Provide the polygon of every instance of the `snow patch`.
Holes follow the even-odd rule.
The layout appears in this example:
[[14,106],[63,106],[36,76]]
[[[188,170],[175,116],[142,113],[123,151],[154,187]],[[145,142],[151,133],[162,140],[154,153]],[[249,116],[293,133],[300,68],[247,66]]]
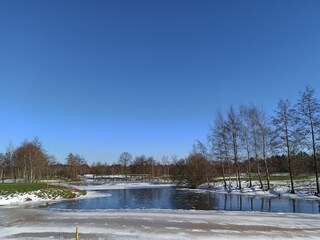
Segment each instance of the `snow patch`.
[[[36,194],[40,192],[38,191],[34,191],[30,192],[24,193],[19,193],[11,194],[7,196],[0,196],[0,205],[23,204],[21,203],[32,203],[44,201],[49,201],[53,200],[53,199],[48,196],[49,195],[45,195],[42,197],[40,197]],[[60,199],[59,197],[55,199],[55,200],[59,200],[63,198],[60,197]]]
[[99,184],[77,185],[65,185],[77,188],[82,190],[91,191],[105,190],[116,189],[133,189],[140,188],[138,189],[145,188],[158,188],[173,187],[176,185],[174,184],[157,184],[145,182],[124,182],[126,183],[118,182],[114,182],[110,183],[109,182],[105,183]]
[[231,194],[239,194],[251,196],[255,196],[278,197],[284,197],[298,199],[320,200],[320,198],[314,194],[315,188],[315,184],[314,180],[298,180],[300,181],[295,181],[295,185],[296,193],[291,195],[290,190],[290,183],[287,181],[276,181],[272,182],[271,190],[265,190],[260,188],[260,185],[258,181],[252,181],[252,187],[249,187],[249,183],[245,181],[241,182],[242,186],[243,186],[241,190],[237,187],[236,181],[231,181],[226,188],[222,182],[211,183],[209,188],[207,183],[200,185],[198,189],[214,192],[220,193]]

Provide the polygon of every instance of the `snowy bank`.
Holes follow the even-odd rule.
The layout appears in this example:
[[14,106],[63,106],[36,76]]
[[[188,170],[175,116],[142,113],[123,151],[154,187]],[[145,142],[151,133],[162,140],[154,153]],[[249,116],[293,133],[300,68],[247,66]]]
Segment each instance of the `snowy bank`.
[[214,192],[220,193],[231,194],[238,194],[252,196],[280,197],[286,197],[296,199],[302,199],[319,200],[320,202],[320,198],[314,194],[315,190],[313,186],[315,186],[315,182],[308,180],[301,180],[296,182],[295,187],[296,191],[295,195],[290,193],[290,185],[289,181],[273,181],[271,185],[271,189],[267,190],[261,189],[258,181],[252,181],[252,187],[249,187],[249,182],[245,181],[241,182],[242,187],[240,190],[237,186],[236,181],[228,181],[227,187],[224,187],[224,182],[218,182],[207,184],[203,184],[197,189],[208,190]]
[[[0,205],[4,205],[17,204],[35,202],[47,201],[54,200],[48,197],[39,197],[37,193],[40,191],[33,191],[31,192],[23,193],[19,193],[11,194],[7,196],[0,196]],[[58,197],[57,201],[59,199]]]
[[90,191],[106,190],[113,189],[135,189],[140,188],[138,189],[145,188],[158,188],[173,187],[176,185],[174,184],[158,184],[146,182],[104,182],[106,183],[94,184],[85,184],[85,183],[77,185],[66,185],[64,186],[69,186],[83,190]]
[[71,188],[57,188],[47,187],[49,188],[45,188],[33,191],[23,192],[19,192],[8,194],[0,195],[0,206],[2,205],[6,205],[29,204],[36,204],[44,202],[48,202],[59,201],[66,199],[66,200],[70,199],[79,198],[79,197],[84,195],[85,191],[75,189],[75,188],[69,189]]

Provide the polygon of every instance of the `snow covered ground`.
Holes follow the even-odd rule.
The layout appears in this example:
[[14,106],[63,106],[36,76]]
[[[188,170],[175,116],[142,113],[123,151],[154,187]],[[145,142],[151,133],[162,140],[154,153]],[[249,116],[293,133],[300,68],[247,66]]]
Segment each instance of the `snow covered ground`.
[[[45,201],[49,201],[52,199],[46,198],[41,198],[37,195],[35,191],[31,192],[25,193],[18,193],[12,194],[8,196],[0,196],[0,205],[4,205],[17,204],[36,202]],[[58,198],[57,200],[59,200]]]
[[[29,206],[8,204],[0,207],[0,239],[74,239],[76,227],[79,227],[79,239],[107,239],[111,240],[152,239],[156,240],[169,239],[181,240],[188,239],[201,240],[214,239],[320,239],[320,214],[301,214],[281,213],[247,212],[205,211],[181,210],[125,210],[117,211],[113,210],[105,211],[55,211],[44,208],[33,208]],[[165,185],[142,183],[119,183],[117,184],[85,185],[76,187],[87,190],[88,194],[80,198],[99,197],[105,196],[94,190],[111,189],[162,187]],[[245,189],[241,191],[231,189],[233,194],[279,194],[275,192],[264,192],[258,189]],[[228,190],[216,185],[214,191],[228,192]],[[282,188],[282,194],[288,194]],[[306,197],[313,197],[308,193]],[[304,197],[302,193],[297,196]],[[33,204],[37,203],[35,198]]]
[[136,211],[101,211],[79,212],[69,212],[51,211],[44,209],[2,207],[0,210],[0,239],[74,239],[76,226],[79,228],[79,239],[107,239],[112,240],[151,239],[155,240],[172,239],[178,240],[191,239],[198,240],[219,239],[320,239],[320,215],[302,214],[284,214],[276,213],[205,211],[183,211],[179,210],[153,211],[142,210]]
[[303,180],[295,181],[295,194],[290,194],[290,184],[289,180],[287,181],[281,181],[271,182],[271,190],[266,190],[260,189],[259,181],[252,181],[253,186],[250,189],[249,182],[242,181],[242,188],[240,191],[236,186],[236,181],[231,181],[229,186],[225,188],[223,182],[212,183],[208,184],[204,184],[199,187],[201,189],[210,189],[210,191],[222,193],[238,194],[254,196],[254,195],[261,196],[278,197],[278,196],[291,198],[302,199],[319,200],[320,202],[320,198],[314,194],[315,190],[316,192],[315,185],[316,187],[315,180]]
[[67,186],[71,186],[82,190],[91,191],[101,190],[114,189],[124,189],[143,188],[157,188],[170,187],[175,186],[175,184],[165,183],[157,184],[146,182],[107,182],[105,183],[96,184],[78,185],[65,185]]

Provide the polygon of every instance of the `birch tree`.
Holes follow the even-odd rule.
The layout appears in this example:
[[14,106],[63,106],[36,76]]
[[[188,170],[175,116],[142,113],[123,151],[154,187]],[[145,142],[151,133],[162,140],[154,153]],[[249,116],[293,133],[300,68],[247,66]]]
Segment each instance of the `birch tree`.
[[275,128],[274,131],[277,138],[277,146],[281,150],[286,152],[288,164],[290,180],[291,190],[291,194],[295,193],[294,186],[293,178],[292,163],[292,155],[296,138],[295,120],[296,118],[295,114],[295,110],[291,106],[289,100],[282,100],[282,99],[278,102],[277,109],[275,112],[275,116],[273,117],[272,122]]
[[265,115],[264,112],[259,112],[257,120],[258,120],[258,125],[260,134],[262,149],[261,147],[262,154],[262,158],[265,166],[265,170],[267,183],[267,190],[270,190],[270,177],[268,163],[267,159],[267,155],[270,145],[271,147],[270,141],[271,143],[271,128],[270,128],[268,120],[267,120]]
[[227,115],[227,128],[230,135],[231,142],[232,146],[232,151],[234,164],[236,169],[237,180],[239,189],[241,189],[241,174],[239,162],[239,146],[240,128],[240,124],[238,116],[235,111],[233,107],[234,106],[231,106]]
[[226,174],[227,169],[226,168],[226,163],[230,162],[229,155],[229,150],[227,142],[226,123],[221,112],[219,111],[213,125],[211,127],[210,132],[208,136],[208,140],[211,147],[212,155],[217,159],[219,164],[221,167],[224,185],[224,187],[227,187]]
[[243,145],[246,153],[247,167],[247,171],[249,179],[249,186],[251,189],[252,185],[251,164],[251,147],[250,128],[250,120],[249,111],[248,107],[244,106],[242,106],[240,107],[241,131],[240,138]]
[[250,106],[249,112],[250,126],[252,142],[253,146],[254,158],[257,168],[257,172],[260,185],[260,189],[263,189],[263,184],[261,174],[261,169],[259,157],[259,153],[261,148],[261,143],[259,140],[259,123],[258,125],[259,119],[257,107],[253,106],[251,108]]
[[319,178],[318,174],[317,151],[317,139],[319,142],[320,132],[320,105],[319,101],[315,96],[315,90],[307,86],[299,99],[297,105],[298,115],[299,127],[302,131],[302,135],[305,139],[306,144],[307,148],[311,149],[312,153],[312,156],[314,164],[314,169],[316,177],[316,192],[318,196],[320,192]]

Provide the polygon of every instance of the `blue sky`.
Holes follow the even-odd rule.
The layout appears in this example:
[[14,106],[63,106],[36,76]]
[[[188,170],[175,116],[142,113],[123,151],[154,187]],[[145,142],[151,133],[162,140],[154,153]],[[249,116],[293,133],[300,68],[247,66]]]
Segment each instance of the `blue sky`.
[[38,135],[48,153],[55,155],[61,163],[70,151],[84,156],[89,163],[99,161],[111,163],[117,161],[122,152],[128,151],[134,156],[142,154],[151,155],[160,160],[161,156],[175,154],[182,158],[189,153],[196,138],[205,141],[210,125],[219,109],[226,111],[230,105],[255,104],[270,113],[274,110],[280,97],[296,100],[299,92],[307,85],[315,87],[319,97],[320,55],[320,1],[216,1],[165,0],[143,1],[124,0],[104,1],[35,1],[1,0],[0,5],[0,151],[4,152],[9,143],[17,146],[24,140]]

